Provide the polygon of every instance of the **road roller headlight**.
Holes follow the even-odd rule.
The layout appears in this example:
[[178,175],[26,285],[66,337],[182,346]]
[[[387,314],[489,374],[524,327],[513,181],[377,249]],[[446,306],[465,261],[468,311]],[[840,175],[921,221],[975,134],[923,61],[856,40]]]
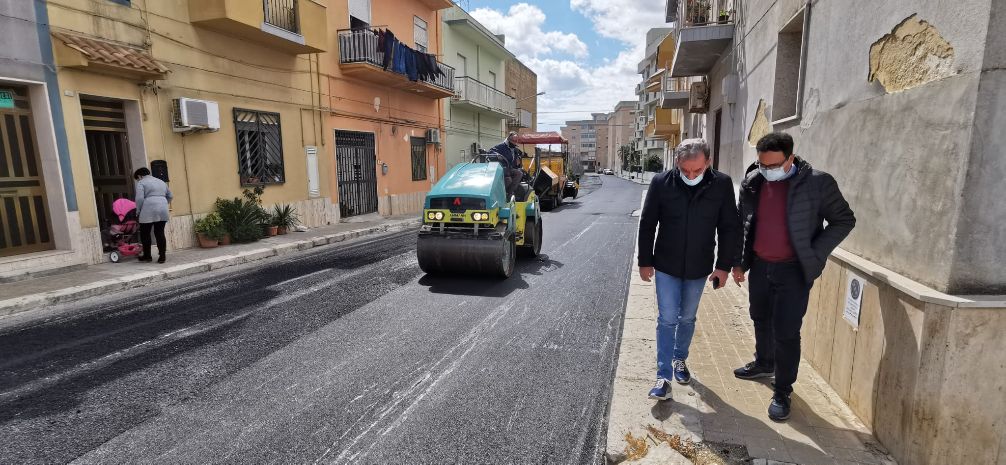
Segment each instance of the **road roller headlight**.
[[438,221],[440,221],[444,219],[444,213],[442,212],[436,212],[434,215],[434,219]]
[[433,212],[427,212],[427,216],[426,214],[428,220],[435,220],[435,213]]

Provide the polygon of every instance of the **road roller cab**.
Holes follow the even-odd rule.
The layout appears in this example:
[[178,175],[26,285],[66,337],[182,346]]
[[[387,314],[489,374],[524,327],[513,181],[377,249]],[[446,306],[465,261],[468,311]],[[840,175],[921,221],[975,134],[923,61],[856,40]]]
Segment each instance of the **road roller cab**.
[[502,165],[490,154],[480,154],[474,161],[455,166],[436,184],[426,196],[417,246],[417,256],[421,269],[427,273],[458,273],[491,275],[507,278],[513,273],[517,256],[537,256],[540,252],[543,227],[537,191],[552,183],[540,170],[532,175],[526,174],[518,190],[508,199],[506,193]]

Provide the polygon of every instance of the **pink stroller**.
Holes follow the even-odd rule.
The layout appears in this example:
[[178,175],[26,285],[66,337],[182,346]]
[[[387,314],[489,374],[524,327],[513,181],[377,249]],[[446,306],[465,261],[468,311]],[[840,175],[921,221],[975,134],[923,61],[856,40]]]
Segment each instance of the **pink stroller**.
[[139,236],[140,226],[137,220],[136,206],[134,202],[123,197],[113,202],[112,209],[119,222],[110,226],[107,232],[108,241],[106,245],[106,250],[110,250],[109,256],[110,262],[117,263],[124,257],[138,256],[142,254],[142,246],[139,242]]

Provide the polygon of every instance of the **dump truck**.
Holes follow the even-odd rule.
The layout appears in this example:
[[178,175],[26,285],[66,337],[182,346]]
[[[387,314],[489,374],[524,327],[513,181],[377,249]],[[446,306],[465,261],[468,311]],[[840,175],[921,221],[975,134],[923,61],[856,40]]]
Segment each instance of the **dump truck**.
[[543,237],[543,222],[539,197],[550,189],[555,179],[542,169],[539,161],[532,159],[534,170],[525,170],[523,179],[517,191],[507,198],[502,165],[495,154],[479,154],[471,162],[456,165],[432,188],[425,198],[421,224],[417,241],[417,258],[421,269],[428,274],[475,274],[509,278],[514,272],[517,256],[535,257],[540,254]]
[[[531,172],[540,170],[534,164],[540,163],[540,169],[549,175],[553,181],[548,190],[541,194],[541,204],[546,211],[551,210],[561,205],[566,197],[569,197],[567,186],[569,160],[568,149],[568,141],[556,132],[540,132],[534,133],[517,134],[516,144],[520,145],[525,153],[536,153],[535,158],[525,158],[523,162],[526,170]],[[547,145],[547,149],[541,147]]]

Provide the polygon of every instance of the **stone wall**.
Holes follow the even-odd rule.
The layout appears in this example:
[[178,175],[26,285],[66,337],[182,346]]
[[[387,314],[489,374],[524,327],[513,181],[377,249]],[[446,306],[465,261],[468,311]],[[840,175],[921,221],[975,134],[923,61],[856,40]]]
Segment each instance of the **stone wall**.
[[[823,276],[815,285],[802,331],[803,355],[874,432],[877,437],[902,464],[939,465],[952,463],[1006,464],[1006,408],[1004,386],[1006,378],[1006,349],[1001,338],[1006,332],[1006,298],[975,300],[942,294],[840,249],[830,260]],[[851,272],[866,279],[859,328],[855,329],[843,317],[847,283]]]

